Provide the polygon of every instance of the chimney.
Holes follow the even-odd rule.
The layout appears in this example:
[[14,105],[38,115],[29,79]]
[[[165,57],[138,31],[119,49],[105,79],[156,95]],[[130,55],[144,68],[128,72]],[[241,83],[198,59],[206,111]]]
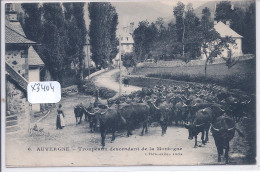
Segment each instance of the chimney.
[[7,19],[10,21],[17,21],[17,13],[15,9],[15,4],[11,3],[7,3],[5,7],[6,11],[5,9]]
[[214,25],[215,25],[219,22],[216,21],[214,21]]
[[226,24],[229,28],[230,26],[230,21],[228,20],[227,19]]

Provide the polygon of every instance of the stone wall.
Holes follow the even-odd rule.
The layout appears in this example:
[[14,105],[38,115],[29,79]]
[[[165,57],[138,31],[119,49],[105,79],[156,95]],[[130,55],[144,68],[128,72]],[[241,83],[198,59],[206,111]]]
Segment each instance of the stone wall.
[[6,111],[6,131],[9,132],[17,131],[26,132],[29,126],[29,119],[30,121],[29,112],[29,103],[27,99],[26,87],[20,87],[25,85],[20,82],[23,81],[28,81],[28,73],[29,69],[28,60],[28,46],[14,46],[6,45],[6,52],[5,57],[6,63],[8,63],[7,67],[9,67],[13,70],[7,70],[11,73],[6,77],[6,104],[7,102]]
[[8,77],[7,76],[6,87],[6,101],[7,105],[6,124],[6,131],[8,132],[17,131],[19,130],[23,132],[26,132],[28,128],[29,123],[29,104],[26,97],[26,93],[22,91],[22,89],[13,81]]
[[7,49],[6,52],[5,59],[8,64],[18,73],[28,80],[28,69],[29,71],[28,62],[28,50],[24,49],[19,49],[21,48],[16,49],[10,48],[11,49]]

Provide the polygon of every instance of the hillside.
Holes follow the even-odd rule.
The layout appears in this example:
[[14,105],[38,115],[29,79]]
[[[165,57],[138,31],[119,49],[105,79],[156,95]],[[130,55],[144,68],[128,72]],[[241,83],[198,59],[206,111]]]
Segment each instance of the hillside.
[[[206,7],[208,7],[210,9],[211,13],[211,17],[214,18],[215,11],[215,7],[218,2],[219,1],[211,1],[209,2],[205,2],[207,3],[203,4],[200,6],[194,9],[195,14],[200,18],[201,18],[202,14],[202,10]],[[234,7],[238,7],[243,9],[246,10],[253,1],[254,3],[254,0],[248,0],[244,1],[231,1],[231,3]]]

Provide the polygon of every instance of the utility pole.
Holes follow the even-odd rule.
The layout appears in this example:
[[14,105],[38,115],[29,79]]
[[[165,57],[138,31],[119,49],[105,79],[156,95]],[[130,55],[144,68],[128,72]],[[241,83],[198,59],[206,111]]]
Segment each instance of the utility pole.
[[121,87],[122,83],[120,82],[122,82],[121,67],[121,37],[119,34],[119,71],[120,69],[119,74],[119,97],[121,97],[121,91],[122,93]]
[[89,63],[90,59],[88,49],[89,49],[88,38],[88,34],[87,36],[86,42],[87,46],[87,53],[88,67],[88,81],[90,78],[90,64]]
[[185,47],[184,43],[185,29],[185,8],[184,6],[183,19],[183,29],[182,42],[182,55],[184,58],[185,52]]

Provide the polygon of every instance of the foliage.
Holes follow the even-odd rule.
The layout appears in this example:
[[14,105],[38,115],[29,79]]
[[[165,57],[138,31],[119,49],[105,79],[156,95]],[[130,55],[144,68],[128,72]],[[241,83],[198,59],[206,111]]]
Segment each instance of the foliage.
[[133,53],[127,53],[123,55],[122,59],[123,65],[127,68],[131,67],[135,67],[137,63],[136,60],[135,54]]
[[[22,21],[24,21],[23,28],[28,38],[37,42],[41,44],[40,46],[34,46],[37,52],[43,60],[46,68],[51,72],[52,78],[61,82],[66,82],[71,79],[62,79],[68,73],[73,73],[70,65],[72,61],[78,66],[76,73],[76,77],[78,81],[83,79],[84,58],[83,47],[85,43],[86,32],[86,28],[84,18],[84,3],[45,3],[41,4],[37,3],[25,3],[21,5],[25,13],[24,17],[20,16]],[[72,78],[73,83],[70,84],[76,84]],[[74,75],[69,77],[75,77]]]
[[116,94],[117,93],[113,90],[107,89],[109,88],[102,87],[100,88],[99,89],[99,97],[103,99],[109,99],[115,96]]
[[98,89],[98,96],[103,99],[108,99],[114,97],[116,94],[117,93],[113,90],[112,90],[102,87],[99,88],[95,86],[95,84],[91,81],[87,80],[87,82],[86,80],[83,87],[84,89],[84,93],[88,95],[96,96],[97,92]]
[[256,20],[255,15],[256,17],[255,8],[255,4],[253,1],[250,5],[246,10],[242,7],[235,7],[233,8],[230,1],[221,1],[216,7],[216,11],[215,16],[216,14],[215,20],[217,21],[221,21],[225,23],[227,22],[225,21],[230,21],[230,27],[239,34],[243,36],[244,37],[242,43],[243,52],[246,53],[250,53],[255,54],[256,41],[255,40],[256,35],[255,24]]
[[205,65],[205,74],[206,76],[207,68],[207,64],[209,63],[213,63],[214,59],[219,56],[221,56],[221,55],[225,48],[226,49],[227,49],[234,44],[234,40],[230,37],[227,37],[223,38],[213,29],[203,33],[205,34],[201,36],[201,45],[202,43],[201,50],[203,54],[204,54],[206,58]]
[[42,22],[41,18],[42,14],[42,8],[40,7],[38,3],[22,3],[21,6],[25,13],[24,19],[20,19],[24,21],[23,22],[24,31],[26,35],[29,39],[37,42],[41,42],[42,38]]
[[252,3],[246,11],[244,20],[245,24],[244,36],[243,47],[244,47],[243,49],[244,53],[250,53],[255,54],[256,52],[256,14],[255,3]]
[[183,35],[184,25],[184,20],[185,6],[182,2],[178,2],[176,7],[174,7],[173,12],[174,15],[176,19],[177,36],[177,40],[178,42],[182,42]]
[[52,76],[55,80],[62,81],[63,66],[64,58],[66,54],[65,52],[66,38],[65,23],[62,8],[60,3],[44,3],[43,6],[43,32],[42,45],[43,45],[41,50],[43,59],[46,65],[49,69],[52,75]]
[[202,11],[201,26],[203,30],[204,28],[203,32],[204,30],[206,31],[211,30],[209,29],[213,28],[213,23],[211,19],[211,13],[209,8],[207,7],[205,7]]
[[64,13],[66,24],[65,26],[68,37],[68,38],[66,46],[66,55],[67,53],[66,60],[65,59],[64,62],[67,69],[70,68],[70,65],[72,61],[76,67],[76,77],[78,81],[78,87],[82,86],[83,77],[84,63],[84,59],[85,55],[83,50],[86,40],[86,32],[87,34],[84,18],[84,3],[63,3],[64,9]]
[[134,50],[137,57],[138,61],[143,61],[145,60],[145,56],[148,55],[151,50],[154,43],[156,42],[158,33],[156,26],[153,22],[149,26],[149,22],[147,20],[145,21],[140,21],[138,27],[134,30],[133,34],[134,44]]
[[191,5],[189,5],[189,7],[187,11],[186,10],[186,15],[184,20],[185,24],[185,34],[183,38],[183,43],[185,47],[185,49],[183,49],[183,57],[185,54],[189,54],[189,56],[186,55],[187,56],[186,59],[194,59],[200,56],[200,49],[201,47],[199,39],[198,39],[200,24],[199,18],[195,15],[194,11]]
[[231,2],[229,1],[223,1],[219,2],[216,6],[215,19],[217,21],[221,21],[225,23],[226,21],[231,20],[232,16]]
[[89,16],[90,20],[89,33],[91,47],[92,59],[95,63],[98,68],[102,68],[100,67],[106,68],[108,65],[116,55],[118,50],[116,50],[118,45],[118,40],[116,37],[116,30],[118,22],[118,18],[117,13],[115,7],[112,6],[111,3],[105,2],[91,2],[88,6]]
[[222,57],[225,61],[225,63],[229,70],[231,68],[236,64],[238,64],[236,63],[240,60],[238,59],[232,58],[231,50],[230,52],[229,50],[228,57]]

